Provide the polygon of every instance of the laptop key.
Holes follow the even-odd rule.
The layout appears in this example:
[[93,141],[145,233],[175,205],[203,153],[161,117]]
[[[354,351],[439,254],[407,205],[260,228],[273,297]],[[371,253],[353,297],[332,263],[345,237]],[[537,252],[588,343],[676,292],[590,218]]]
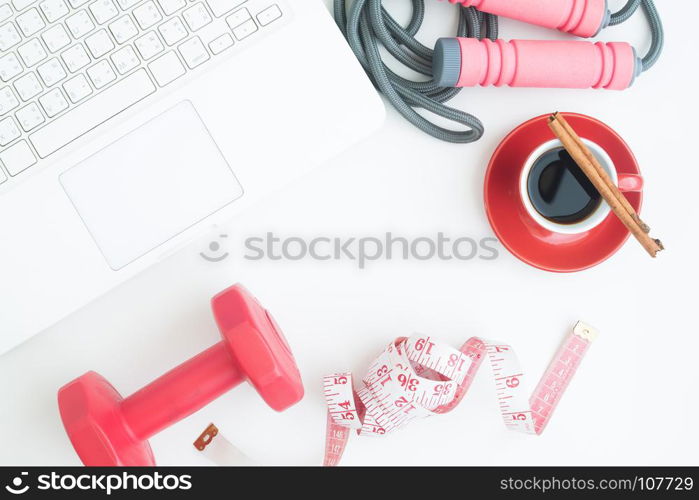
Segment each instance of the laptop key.
[[230,28],[233,29],[251,19],[252,17],[247,9],[244,8],[237,11],[232,14],[225,19]]
[[115,46],[104,28],[85,38],[85,43],[93,58],[97,59],[113,50]]
[[67,75],[57,58],[53,58],[38,67],[37,70],[41,79],[46,86],[51,86],[67,77]]
[[33,66],[47,57],[47,53],[46,52],[37,38],[35,38],[18,47],[17,52],[27,68]]
[[234,45],[233,37],[229,34],[225,33],[218,37],[208,44],[211,51],[215,56],[219,54],[228,48]]
[[16,176],[23,171],[37,162],[36,158],[30,148],[26,141],[22,140],[0,152],[0,161],[12,176]]
[[260,12],[257,16],[258,21],[261,26],[266,26],[278,19],[282,17],[282,13],[279,7],[275,4]]
[[12,23],[9,22],[4,25],[0,27],[0,51],[5,51],[12,47],[16,45],[21,41],[21,37]]
[[112,54],[111,59],[117,70],[122,75],[127,73],[139,65],[140,61],[133,48],[129,44],[121,49]]
[[52,23],[63,17],[69,13],[69,9],[64,0],[45,0],[39,4],[39,5],[46,18],[49,23]]
[[185,7],[187,1],[183,0],[157,0],[162,9],[165,14],[169,16],[173,14],[177,11]]
[[178,17],[175,17],[159,26],[159,30],[165,42],[169,46],[171,46],[187,37],[187,31],[186,29]]
[[139,3],[142,0],[117,0],[117,2],[124,11],[125,11]]
[[90,17],[85,10],[81,10],[66,19],[65,23],[68,28],[75,39],[78,39],[92,31],[95,27],[95,26]]
[[5,3],[1,4],[0,5],[0,22],[3,22],[12,17],[13,12],[9,5]]
[[49,118],[52,118],[69,107],[68,102],[59,88],[55,88],[43,96],[38,99],[44,111]]
[[86,78],[83,74],[79,74],[64,83],[63,87],[72,103],[76,103],[92,93],[92,89]]
[[54,53],[70,44],[71,40],[62,24],[57,24],[47,30],[41,35],[44,42],[51,53]]
[[30,37],[45,27],[45,24],[36,8],[32,8],[26,12],[17,16],[16,20],[17,24],[25,37]]
[[119,18],[110,24],[109,28],[117,42],[117,43],[122,44],[134,37],[139,33],[138,29],[134,23],[128,15],[126,15]]
[[62,53],[61,56],[67,67],[70,72],[74,73],[88,65],[90,61],[90,57],[80,43],[72,46]]
[[212,19],[208,12],[202,3],[200,2],[183,11],[183,16],[191,31],[196,31],[212,22]]
[[148,76],[145,70],[141,69],[131,74],[72,110],[56,119],[29,136],[31,142],[41,158],[45,158],[58,150],[154,92],[156,88]]
[[147,60],[153,57],[163,51],[164,47],[157,36],[154,31],[151,31],[135,40],[134,44],[143,59]]
[[153,26],[163,19],[160,13],[152,0],[149,1],[136,8],[132,12],[141,29],[146,30]]
[[87,73],[95,88],[99,89],[114,81],[117,77],[107,60],[102,60],[88,69]]
[[248,0],[206,0],[213,13],[216,17],[220,17],[230,11],[246,2]]
[[21,64],[17,58],[13,53],[9,53],[0,57],[0,78],[4,83],[10,80],[21,73],[23,68]]
[[118,15],[119,11],[111,0],[97,0],[89,5],[89,8],[98,24],[103,24],[114,18]]
[[1,88],[0,91],[0,115],[3,115],[9,111],[19,106],[19,102],[15,96],[13,90],[8,86]]
[[14,81],[14,86],[22,100],[26,102],[42,92],[43,89],[38,79],[34,73],[28,73]]
[[0,120],[0,146],[4,146],[8,144],[21,136],[21,132],[19,128],[12,117],[7,117]]
[[12,3],[17,11],[20,11],[24,9],[35,2],[37,0],[12,0]]
[[209,58],[208,52],[201,41],[199,37],[195,37],[181,44],[178,49],[188,67],[192,69],[206,62]]
[[171,51],[152,62],[149,67],[158,84],[162,87],[167,85],[176,79],[185,74],[185,69],[184,67],[175,53]]
[[233,32],[235,36],[239,41],[244,39],[256,32],[258,28],[254,20],[251,19],[233,29]]
[[45,121],[45,120],[39,108],[36,103],[33,102],[15,112],[15,116],[24,130],[27,132],[35,128]]

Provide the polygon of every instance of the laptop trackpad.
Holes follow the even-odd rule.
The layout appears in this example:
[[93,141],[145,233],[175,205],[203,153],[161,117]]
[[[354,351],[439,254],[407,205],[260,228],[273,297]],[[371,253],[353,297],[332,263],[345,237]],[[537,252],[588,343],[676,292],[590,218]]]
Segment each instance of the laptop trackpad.
[[112,269],[119,270],[239,198],[244,191],[190,101],[183,101],[62,174],[59,180]]

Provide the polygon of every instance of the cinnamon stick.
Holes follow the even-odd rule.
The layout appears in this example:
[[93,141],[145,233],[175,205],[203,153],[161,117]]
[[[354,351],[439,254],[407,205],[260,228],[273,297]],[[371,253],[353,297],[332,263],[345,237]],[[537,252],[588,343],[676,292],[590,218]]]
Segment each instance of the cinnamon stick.
[[636,221],[643,229],[645,233],[650,233],[650,227],[643,222],[630,204],[627,199],[620,191],[612,181],[607,172],[600,164],[597,158],[589,149],[561,114],[555,113],[553,116],[563,127],[580,148],[595,168],[597,172],[603,180],[610,188],[624,208]]
[[549,118],[549,127],[560,141],[576,163],[586,175],[614,213],[641,244],[650,255],[655,258],[658,252],[665,249],[660,241],[649,236],[650,229],[640,218],[621,191],[613,182],[598,160],[568,123],[562,115],[556,113]]

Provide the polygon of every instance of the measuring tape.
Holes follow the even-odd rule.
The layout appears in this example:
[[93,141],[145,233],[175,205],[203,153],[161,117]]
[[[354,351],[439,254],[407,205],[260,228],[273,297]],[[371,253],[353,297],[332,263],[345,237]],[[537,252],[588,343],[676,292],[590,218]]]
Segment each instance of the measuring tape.
[[354,430],[361,436],[377,436],[398,430],[413,420],[451,411],[457,406],[468,390],[484,358],[488,357],[496,384],[496,392],[503,421],[508,429],[531,434],[541,434],[591,343],[597,337],[597,330],[582,322],[578,322],[567,336],[529,399],[525,391],[525,377],[515,353],[509,345],[472,337],[459,350],[426,336],[401,337],[392,343],[372,362],[359,388],[355,390],[351,373],[339,373],[324,377],[324,391],[328,409],[326,443],[324,466],[338,465],[349,439],[350,430]]
[[219,430],[217,426],[211,423],[193,443],[194,447],[213,463],[222,466],[245,466],[256,465],[253,461],[245,455],[224,436]]

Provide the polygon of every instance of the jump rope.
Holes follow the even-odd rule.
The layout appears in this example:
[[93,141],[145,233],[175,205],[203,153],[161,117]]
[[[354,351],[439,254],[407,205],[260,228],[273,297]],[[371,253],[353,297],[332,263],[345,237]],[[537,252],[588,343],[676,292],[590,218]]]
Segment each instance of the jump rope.
[[[653,0],[630,0],[619,12],[611,13],[607,8],[607,0],[447,0],[459,5],[459,19],[456,37],[439,39],[434,50],[417,41],[416,36],[424,20],[425,8],[424,0],[412,0],[412,18],[404,28],[385,10],[381,0],[354,0],[348,8],[346,0],[334,0],[334,15],[336,22],[356,56],[375,85],[402,116],[419,129],[440,140],[455,143],[470,143],[479,140],[484,132],[483,123],[473,115],[445,104],[459,93],[463,87],[481,85],[560,88],[598,88],[621,90],[630,87],[637,76],[651,68],[657,61],[664,46],[664,29]],[[640,7],[644,11],[650,27],[652,41],[648,53],[642,58],[638,57],[634,48],[626,42],[548,41],[514,40],[510,42],[498,39],[498,15],[570,33],[582,37],[592,37],[608,26],[618,25],[628,20]],[[408,68],[431,79],[421,81],[411,80],[397,74],[384,63],[378,46],[382,44],[392,56]],[[417,112],[417,107],[466,127],[463,131],[444,128]]]

